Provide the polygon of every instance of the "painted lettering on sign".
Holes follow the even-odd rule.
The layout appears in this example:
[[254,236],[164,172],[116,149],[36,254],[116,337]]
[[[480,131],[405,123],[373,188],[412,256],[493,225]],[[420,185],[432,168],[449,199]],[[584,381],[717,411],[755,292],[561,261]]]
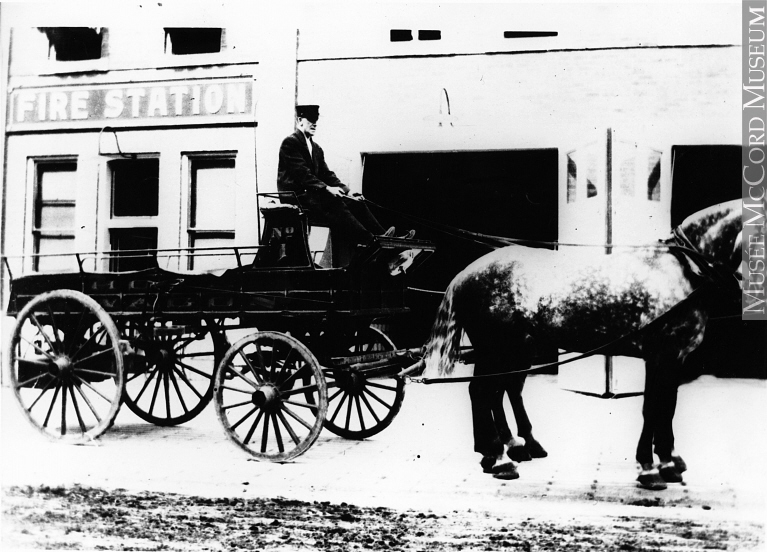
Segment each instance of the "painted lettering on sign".
[[253,111],[252,80],[219,80],[219,81],[137,84],[59,89],[35,89],[15,90],[12,95],[12,124],[55,123],[69,121],[95,121],[150,120],[185,117],[211,117],[251,115]]

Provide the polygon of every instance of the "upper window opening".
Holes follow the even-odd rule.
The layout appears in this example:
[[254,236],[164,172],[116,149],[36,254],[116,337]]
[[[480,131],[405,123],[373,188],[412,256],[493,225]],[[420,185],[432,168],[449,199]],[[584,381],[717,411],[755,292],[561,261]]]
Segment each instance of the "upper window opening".
[[558,36],[558,32],[554,31],[504,31],[504,38],[525,38],[548,37],[553,37]]
[[111,161],[110,165],[112,172],[112,216],[116,217],[129,216],[158,216],[159,168],[159,159],[123,159]]
[[441,40],[441,30],[418,30],[418,39],[423,41],[432,40]]
[[45,33],[49,41],[49,57],[58,61],[74,61],[96,59],[102,58],[102,46],[105,28],[75,27],[40,27],[40,31]]
[[412,41],[413,39],[412,31],[408,29],[391,29],[390,32],[390,41],[394,42],[405,41]]
[[166,51],[174,55],[187,55],[192,54],[215,53],[220,52],[222,48],[222,28],[165,28]]
[[74,268],[74,257],[65,255],[74,251],[75,227],[75,206],[77,166],[76,161],[49,162],[38,165],[35,195],[35,208],[33,233],[34,241],[34,253],[38,255],[34,259],[34,269],[40,271],[60,271]]

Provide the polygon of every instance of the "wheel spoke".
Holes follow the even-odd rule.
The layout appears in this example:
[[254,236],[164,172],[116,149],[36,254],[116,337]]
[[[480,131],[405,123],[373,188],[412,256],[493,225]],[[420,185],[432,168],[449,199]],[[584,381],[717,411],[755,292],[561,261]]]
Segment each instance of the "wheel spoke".
[[254,389],[258,389],[260,386],[259,384],[255,384],[251,381],[247,379],[244,375],[239,372],[232,366],[228,366],[227,368],[228,368],[227,374],[231,372],[233,374],[237,376],[244,381]]
[[364,392],[384,406],[391,409],[391,404],[387,403],[377,396],[377,395],[366,388],[365,387]]
[[288,352],[283,362],[283,365],[275,381],[275,383],[281,386],[288,382],[286,380],[281,383],[279,383],[282,379],[285,374],[289,371],[289,366],[292,364],[289,361],[291,357],[295,351],[295,349],[291,347]]
[[271,417],[273,422],[275,435],[278,445],[278,449],[280,453],[284,453],[285,449],[284,447],[282,438],[278,423],[277,416],[272,412]]
[[[235,403],[230,405],[220,407],[224,410],[227,410],[233,408],[247,405],[252,404],[252,400],[248,400],[239,403]],[[255,412],[255,407],[254,410]]]
[[154,407],[158,393],[159,389],[163,376],[160,372],[158,366],[157,373],[157,378],[155,384],[153,393],[148,412],[151,415],[154,411]]
[[89,338],[86,340],[70,358],[75,359],[79,354],[88,344],[97,339],[98,336],[103,333],[106,333],[106,329],[102,324],[95,333],[94,331]]
[[285,417],[281,410],[277,412],[277,415],[280,419],[287,430],[291,438],[296,446],[301,442],[299,438]]
[[73,406],[74,406],[80,428],[83,435],[87,431],[82,418],[77,400],[76,399],[74,389],[74,385],[70,384],[69,389],[71,396]]
[[181,361],[177,357],[176,363],[185,369],[204,377],[208,379],[212,379],[213,375],[205,372],[186,363]]
[[265,453],[267,447],[269,432],[269,424],[270,416],[268,413],[264,418],[264,425],[262,433],[261,453]]
[[281,391],[282,396],[289,396],[308,391],[317,391],[319,386],[315,383],[316,384],[312,384],[300,387],[295,388],[285,391]]
[[[192,384],[183,372],[183,371],[178,368],[174,366],[173,368],[173,372],[178,375],[181,379],[197,396],[202,401],[203,397],[199,392]],[[176,382],[177,391],[180,396],[180,390],[178,390],[178,385]],[[173,378],[175,384],[175,375]]]
[[344,395],[336,408],[336,409],[333,414],[330,418],[330,423],[334,422],[342,406],[346,400],[349,396],[350,395],[345,394]]
[[51,323],[53,330],[53,334],[55,338],[56,342],[59,347],[57,350],[63,350],[63,344],[62,344],[58,334],[58,330],[55,321],[55,317],[51,308],[50,303],[46,303],[47,310],[50,317]]
[[238,352],[239,356],[243,358],[248,367],[255,378],[259,386],[263,385],[263,379],[257,374],[255,369],[253,365],[250,360],[244,352],[241,350]]
[[[82,328],[82,324],[85,319],[87,312],[84,308],[80,312],[80,317],[77,324],[76,329],[72,332],[71,336],[79,336],[81,328]],[[68,349],[68,353],[71,353],[71,350],[74,345],[75,341],[72,341]],[[67,308],[67,314],[69,311]]]
[[35,349],[41,354],[45,356],[54,363],[56,362],[56,358],[47,352],[43,350],[37,345],[36,344],[31,342],[27,339],[21,335],[21,339],[30,345]]
[[233,392],[236,392],[250,395],[251,393],[252,395],[252,391],[236,388],[221,384],[223,385],[219,386],[223,389],[226,389]]
[[295,401],[287,400],[282,401],[286,404],[290,404],[296,406],[307,408],[315,412],[319,410],[319,408],[317,405]]
[[101,423],[101,418],[89,399],[82,389],[79,383],[76,387],[78,391],[90,409],[96,419],[98,423]]
[[303,364],[303,365],[292,373],[289,377],[279,384],[280,389],[290,385],[298,376],[304,370],[309,367],[307,364]]
[[[253,435],[258,424],[264,413],[263,410],[259,410],[259,411],[256,417],[243,442],[246,446],[249,442]],[[249,416],[258,409],[255,407],[248,415]]]
[[35,314],[30,312],[30,318],[34,324],[37,328],[39,333],[44,339],[52,351],[56,351],[58,350],[53,344],[48,337],[47,333],[39,322]]
[[[30,383],[31,383],[40,379],[46,376],[50,376],[50,372],[46,372],[33,377],[29,379],[22,382],[17,383],[16,388],[19,389],[23,387],[28,387]],[[46,367],[49,365],[45,365]]]
[[[105,354],[112,354],[114,351],[111,349],[103,349],[103,350],[93,353],[86,357],[80,358],[75,362],[80,363],[86,362],[92,359]],[[72,361],[74,361],[76,357],[72,357]]]
[[112,403],[112,399],[109,398],[105,396],[91,385],[90,383],[85,380],[82,379],[75,375],[75,376],[80,382],[84,384],[96,394],[109,403]]
[[[328,397],[328,403],[332,402],[338,395],[344,392],[343,389],[339,388],[332,396]],[[330,385],[327,386],[330,387]]]
[[85,368],[81,368],[77,367],[79,368],[74,368],[74,371],[80,373],[87,373],[96,375],[101,376],[105,376],[108,378],[116,376],[114,372],[106,372],[95,370]]
[[163,372],[164,388],[164,394],[166,410],[166,418],[171,418],[170,405],[170,375],[167,370]]
[[[172,382],[177,395],[185,414],[189,413],[189,410],[186,405],[180,389],[178,383],[175,373],[176,368],[174,366],[171,371],[168,372],[168,377]],[[190,385],[190,386],[196,393],[196,389]],[[168,418],[170,418],[170,412],[168,409]],[[188,383],[188,380],[185,381]]]
[[345,425],[346,429],[349,429],[350,425],[351,414],[353,409],[352,398],[350,394],[349,398],[349,402],[346,414]]
[[66,423],[66,415],[67,393],[67,385],[65,382],[62,386],[62,390],[61,397],[62,401],[61,416],[61,424],[60,433],[62,436],[66,434],[67,430]]
[[184,358],[205,357],[212,357],[215,355],[215,351],[206,352],[183,353],[177,355],[177,358]]
[[51,402],[46,416],[44,422],[42,426],[46,428],[50,419],[59,391],[61,387],[57,385],[55,388],[54,395]]
[[151,369],[140,391],[137,396],[133,399],[135,403],[139,403],[138,402],[149,385],[155,374],[158,374],[158,367],[153,367],[155,368]]
[[312,430],[312,426],[310,425],[304,420],[294,413],[289,409],[283,405],[283,411],[293,418],[309,430],[311,431]]
[[381,421],[372,407],[366,396],[363,394],[358,397],[358,400],[360,397],[365,404],[368,410],[376,421],[377,424],[382,422]]
[[364,418],[362,413],[360,400],[359,396],[355,396],[355,402],[360,424],[362,430],[363,432],[366,428],[365,427]]
[[31,405],[25,409],[28,413],[32,410],[37,403],[47,392],[50,388],[50,387],[53,383],[55,381],[51,378]]
[[366,386],[382,389],[392,391],[396,391],[398,387],[394,386],[395,387],[383,385],[369,380],[366,380]]
[[[259,409],[255,406],[238,421],[233,425],[231,427],[232,430],[235,430],[240,425],[255,412]],[[261,414],[259,412],[259,419]],[[259,422],[257,418],[256,423]]]

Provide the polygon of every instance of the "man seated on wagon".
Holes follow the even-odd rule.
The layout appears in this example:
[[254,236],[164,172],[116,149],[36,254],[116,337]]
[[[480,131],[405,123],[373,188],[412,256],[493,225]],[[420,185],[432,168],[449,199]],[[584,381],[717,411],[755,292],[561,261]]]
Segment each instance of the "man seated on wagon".
[[[313,141],[319,116],[319,105],[301,105],[296,107],[296,131],[282,141],[279,153],[278,180],[278,192],[295,192],[299,206],[309,211],[313,220],[327,224],[334,236],[342,236],[355,244],[367,245],[373,241],[376,236],[393,236],[395,232],[394,226],[385,231],[368,208],[361,195],[351,195],[349,187],[340,181],[333,171],[327,166],[322,148]],[[404,238],[412,238],[416,232],[411,230]],[[282,202],[293,202],[293,198],[283,197]]]

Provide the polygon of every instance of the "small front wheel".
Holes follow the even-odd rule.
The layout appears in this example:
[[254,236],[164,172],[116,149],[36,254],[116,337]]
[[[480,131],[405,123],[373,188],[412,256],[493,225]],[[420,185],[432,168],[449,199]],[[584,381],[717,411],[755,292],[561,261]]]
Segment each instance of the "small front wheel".
[[250,454],[260,460],[286,462],[304,453],[316,440],[322,428],[327,409],[327,387],[319,364],[313,354],[299,341],[282,333],[266,331],[256,333],[240,340],[227,351],[217,369],[214,395],[216,411],[228,437]]

